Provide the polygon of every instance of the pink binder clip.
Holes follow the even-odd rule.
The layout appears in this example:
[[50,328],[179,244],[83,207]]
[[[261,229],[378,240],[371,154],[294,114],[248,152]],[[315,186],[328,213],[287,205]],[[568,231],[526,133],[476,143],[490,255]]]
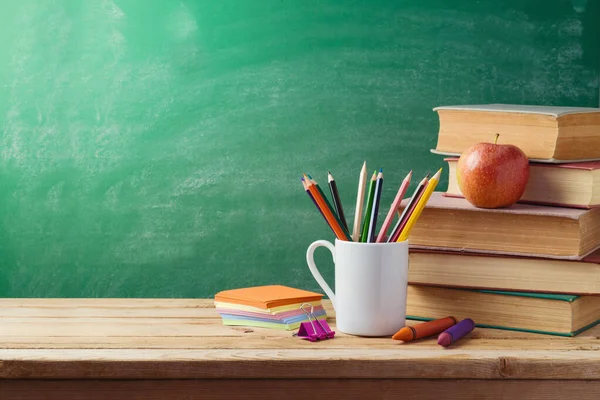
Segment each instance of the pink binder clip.
[[[305,312],[308,318],[308,322],[302,322],[296,336],[301,338],[310,340],[312,342],[319,340],[325,340],[334,337],[335,333],[324,320],[319,320],[314,313],[314,307],[309,303],[303,303],[300,308]],[[303,307],[310,305],[310,312]]]

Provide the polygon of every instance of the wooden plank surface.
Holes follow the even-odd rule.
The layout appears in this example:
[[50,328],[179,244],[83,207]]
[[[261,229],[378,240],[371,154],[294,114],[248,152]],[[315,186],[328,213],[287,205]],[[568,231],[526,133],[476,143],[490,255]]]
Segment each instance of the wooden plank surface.
[[[572,338],[499,330],[477,328],[467,337],[448,349],[441,348],[433,338],[410,343],[404,343],[386,338],[360,338],[336,332],[336,339],[312,343],[293,337],[292,332],[255,328],[223,326],[210,300],[194,299],[2,299],[0,303],[0,378],[81,379],[237,379],[260,378],[295,379],[303,378],[388,379],[400,378],[463,379],[535,379],[600,380],[600,327],[595,327]],[[329,302],[325,302],[328,315],[334,315]],[[335,330],[335,319],[331,318],[331,325]]]
[[0,390],[9,400],[28,400],[33,399],[56,400],[103,400],[109,398],[113,400],[175,400],[179,399],[238,400],[259,399],[263,400],[326,399],[362,400],[366,398],[373,400],[380,399],[408,399],[412,400],[431,399],[461,400],[470,399],[531,399],[562,400],[572,398],[579,400],[597,400],[600,396],[600,381],[575,381],[499,380],[456,380],[434,381],[427,379],[392,379],[318,379],[312,380],[292,379],[270,380],[254,379],[252,380],[232,380],[225,383],[221,380],[156,380],[140,381],[122,380],[40,381],[22,380],[0,381]]

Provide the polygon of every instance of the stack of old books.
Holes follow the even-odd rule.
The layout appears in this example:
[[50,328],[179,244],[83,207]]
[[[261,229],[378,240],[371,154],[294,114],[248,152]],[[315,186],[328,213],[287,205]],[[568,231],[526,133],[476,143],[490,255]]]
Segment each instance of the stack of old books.
[[[410,261],[407,312],[409,318],[425,320],[453,315],[458,318],[471,317],[479,326],[569,336],[575,335],[600,322],[600,108],[545,107],[502,105],[436,107],[440,120],[438,143],[433,152],[444,156],[449,168],[448,191],[434,193],[410,234]],[[514,144],[524,151],[530,162],[530,178],[525,192],[517,203],[506,208],[486,209],[473,207],[463,196],[457,182],[456,171],[458,157],[469,147],[480,142],[492,142],[497,132],[505,143]]]

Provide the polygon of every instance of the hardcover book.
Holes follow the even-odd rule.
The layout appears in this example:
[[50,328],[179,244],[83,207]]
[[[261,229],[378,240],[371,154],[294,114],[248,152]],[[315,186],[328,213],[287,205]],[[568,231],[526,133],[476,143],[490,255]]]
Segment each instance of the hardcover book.
[[586,296],[560,295],[520,292],[512,292],[477,290],[469,290],[409,285],[407,295],[407,319],[428,320],[441,318],[451,315],[458,319],[471,318],[480,327],[514,330],[564,336],[573,336],[592,327],[600,322],[600,296]]
[[[530,163],[530,176],[525,191],[518,202],[523,203],[580,208],[591,208],[600,206],[600,162],[586,162],[582,163],[551,164],[535,163]],[[457,180],[457,164],[458,158],[446,158],[445,160],[448,164],[449,173],[448,188],[445,195],[456,197],[464,197]]]
[[586,295],[600,295],[600,249],[581,260],[560,260],[543,258],[497,255],[478,253],[435,251],[411,249],[409,256],[410,267],[407,281],[411,284],[511,291],[518,291]]
[[[433,192],[419,219],[412,229],[408,238],[411,248],[463,251],[482,253],[529,256],[579,260],[600,248],[600,208],[586,210],[515,203],[509,207],[494,209],[476,208],[465,199],[443,196],[443,192]],[[408,200],[406,199],[401,202],[400,213],[406,205]]]
[[522,149],[530,160],[545,162],[560,162],[592,160],[600,160],[600,108],[564,107],[500,104],[442,106],[434,108],[439,117],[439,130],[437,144],[434,153],[450,155],[459,155],[472,145],[481,142],[493,142],[496,133],[500,134],[499,143],[510,143]]

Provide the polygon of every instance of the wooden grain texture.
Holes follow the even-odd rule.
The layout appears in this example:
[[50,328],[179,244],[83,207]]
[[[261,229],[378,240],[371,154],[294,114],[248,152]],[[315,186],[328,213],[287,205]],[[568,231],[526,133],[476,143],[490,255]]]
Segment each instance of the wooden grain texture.
[[[440,348],[433,337],[411,343],[404,343],[386,338],[363,338],[337,333],[334,340],[312,343],[293,337],[292,332],[255,328],[223,326],[210,300],[166,299],[0,299],[0,379],[98,379],[102,380],[153,379],[427,379],[545,380],[600,380],[600,326],[572,338],[567,338],[529,333],[477,328],[466,338],[447,349]],[[331,326],[335,329],[334,313],[328,300],[323,303],[330,317]]]
[[73,349],[49,350],[37,349],[0,351],[2,362],[0,369],[0,378],[75,379],[86,378],[109,379],[153,379],[262,378],[276,379],[293,378],[380,378],[485,379],[600,379],[600,354],[596,351],[582,350],[566,351],[512,351],[507,349],[489,350],[444,350],[400,349],[396,350],[382,349],[354,348],[339,350],[322,348],[287,350],[261,349],[239,350],[153,350],[131,350]]
[[367,379],[328,379],[314,380],[288,379],[271,381],[270,380],[159,380],[137,381],[126,380],[39,381],[33,382],[29,380],[0,381],[0,393],[12,400],[42,399],[47,400],[94,400],[110,398],[112,400],[140,400],[217,399],[238,400],[259,399],[263,400],[298,399],[343,399],[348,400],[361,399],[409,399],[413,400],[432,399],[462,400],[467,399],[531,399],[562,400],[566,398],[576,398],[580,400],[597,400],[600,396],[600,381],[569,381],[563,382],[500,380],[483,381],[479,380],[454,380],[438,381],[426,379],[411,380]]

